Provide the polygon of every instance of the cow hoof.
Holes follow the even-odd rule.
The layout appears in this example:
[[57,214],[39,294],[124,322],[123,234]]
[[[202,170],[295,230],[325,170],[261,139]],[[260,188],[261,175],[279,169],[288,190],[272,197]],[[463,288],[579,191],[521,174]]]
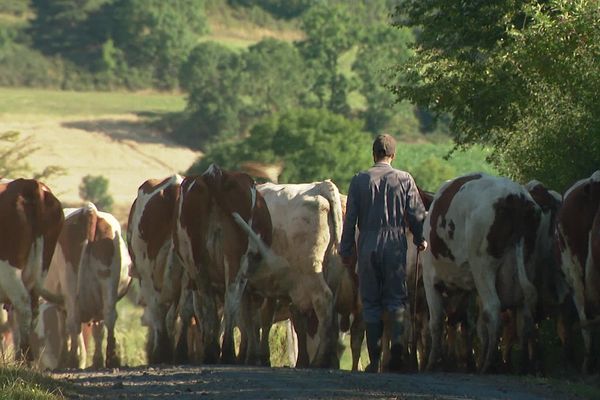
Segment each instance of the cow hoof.
[[107,357],[106,362],[106,367],[109,368],[119,368],[121,365],[120,357],[117,356],[117,355],[113,355],[115,356]]

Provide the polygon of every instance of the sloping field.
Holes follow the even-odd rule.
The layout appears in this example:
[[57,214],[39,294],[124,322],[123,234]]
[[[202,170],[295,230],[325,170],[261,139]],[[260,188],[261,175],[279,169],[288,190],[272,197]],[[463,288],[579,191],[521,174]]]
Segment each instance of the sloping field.
[[[114,213],[121,222],[126,222],[126,218],[139,186],[144,180],[151,178],[162,178],[174,173],[185,171],[201,154],[170,142],[150,127],[140,113],[157,113],[181,109],[183,105],[181,98],[173,96],[155,99],[133,94],[108,95],[103,93],[71,94],[67,92],[43,92],[26,90],[0,89],[0,132],[19,131],[22,138],[31,137],[36,150],[25,160],[34,172],[38,172],[49,166],[57,166],[65,169],[65,174],[53,176],[45,181],[63,202],[69,206],[81,203],[78,186],[85,175],[103,176],[109,180],[109,191],[115,202]],[[22,107],[14,106],[21,101]]]

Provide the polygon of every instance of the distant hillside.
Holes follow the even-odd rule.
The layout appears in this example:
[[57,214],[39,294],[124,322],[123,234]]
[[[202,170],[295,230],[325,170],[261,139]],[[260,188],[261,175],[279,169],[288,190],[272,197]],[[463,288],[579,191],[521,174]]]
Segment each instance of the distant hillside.
[[37,150],[26,159],[32,170],[38,172],[49,166],[59,166],[65,170],[65,174],[50,177],[46,182],[65,205],[77,205],[81,203],[78,187],[85,175],[103,176],[109,180],[109,193],[115,201],[114,213],[122,223],[126,222],[129,210],[140,184],[147,179],[165,177],[171,174],[185,172],[201,154],[173,143],[147,124],[146,114],[180,109],[183,105],[181,97],[169,95],[116,93],[87,93],[31,90],[27,89],[0,89],[0,132],[19,131],[23,138],[31,137]]

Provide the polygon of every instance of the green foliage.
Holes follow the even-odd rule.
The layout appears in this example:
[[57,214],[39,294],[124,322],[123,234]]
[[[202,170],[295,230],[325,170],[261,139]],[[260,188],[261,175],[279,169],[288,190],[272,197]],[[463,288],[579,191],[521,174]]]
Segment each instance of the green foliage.
[[157,0],[32,0],[32,6],[35,16],[28,31],[36,48],[49,55],[59,55],[73,61],[86,72],[96,74],[99,84],[108,87],[126,85],[131,88],[147,87],[172,88],[177,85],[177,72],[199,36],[207,31],[203,0],[181,0],[168,2]]
[[600,68],[600,20],[597,2],[588,0],[513,1],[509,0],[494,2],[477,1],[466,3],[458,0],[425,2],[406,0],[400,3],[396,14],[404,18],[403,25],[420,28],[414,57],[399,65],[400,74],[393,87],[398,99],[406,99],[440,114],[450,113],[452,134],[460,147],[480,143],[490,145],[493,150],[490,158],[502,173],[521,181],[536,178],[559,190],[563,190],[576,180],[589,175],[600,163],[599,107],[597,95],[600,81],[595,72]]
[[243,60],[238,54],[214,42],[204,42],[195,47],[181,69],[180,76],[181,87],[189,93],[185,122],[179,129],[178,138],[190,146],[198,148],[208,139],[216,136],[229,137],[238,135],[240,127],[239,114],[243,104],[240,95],[242,80]]
[[598,96],[600,88],[600,77],[597,72],[600,68],[600,10],[596,1],[582,0],[572,1],[554,0],[542,5],[533,4],[524,8],[529,21],[527,28],[522,30],[511,29],[512,45],[503,55],[518,72],[528,98],[520,110],[522,115],[512,129],[507,129],[499,134],[507,141],[518,141],[518,146],[514,143],[499,148],[497,154],[503,169],[520,179],[525,180],[534,177],[549,183],[560,190],[564,190],[577,180],[588,176],[600,166],[600,100]]
[[397,154],[393,165],[397,168],[410,172],[419,186],[425,190],[435,192],[445,180],[461,175],[473,172],[483,172],[494,175],[498,174],[496,169],[487,162],[486,158],[490,153],[489,149],[474,146],[468,150],[452,152],[453,144],[448,141],[438,143],[399,143],[397,147]]
[[306,35],[306,39],[298,43],[301,52],[314,76],[312,82],[311,92],[317,97],[316,107],[324,107],[333,112],[347,116],[350,112],[347,96],[353,90],[354,83],[349,81],[347,77],[338,71],[338,61],[341,55],[351,49],[357,42],[362,33],[360,22],[356,14],[352,14],[347,7],[341,4],[337,6],[331,6],[326,3],[318,3],[305,13],[302,17],[302,27]]
[[20,117],[28,115],[43,115],[63,117],[84,116],[100,116],[114,114],[123,114],[134,113],[142,115],[159,115],[165,113],[181,112],[185,106],[185,99],[182,95],[154,93],[106,92],[80,92],[53,90],[10,88],[0,88],[0,113]]
[[197,40],[198,36],[207,32],[208,28],[204,12],[204,0],[179,0],[175,2],[159,0],[113,0],[112,5],[107,8],[106,15],[112,16],[112,30],[111,35],[116,46],[120,49],[129,66],[139,68],[153,68],[156,87],[171,88],[175,86],[179,69]]
[[113,199],[108,192],[108,187],[109,183],[108,179],[102,176],[97,176],[87,175],[82,178],[82,181],[79,187],[79,194],[82,199],[94,203],[99,210],[110,212],[112,211]]
[[265,39],[241,52],[235,52],[213,42],[202,43],[193,50],[180,72],[180,85],[189,93],[185,121],[178,129],[177,136],[180,141],[194,147],[200,147],[210,139],[236,137],[243,133],[259,119],[264,116],[301,105],[309,95],[306,83],[306,71],[303,60],[295,47],[289,43],[273,39]]
[[228,0],[228,3],[235,6],[254,7],[259,7],[267,11],[280,18],[288,19],[297,17],[307,10],[313,4],[318,0]]
[[391,69],[394,64],[406,59],[410,53],[408,46],[413,39],[410,31],[406,29],[396,29],[386,24],[379,24],[371,28],[359,46],[359,50],[352,67],[360,79],[359,90],[366,100],[367,108],[362,113],[365,123],[365,128],[375,134],[385,130],[399,137],[419,130],[419,123],[414,111],[414,107],[406,102],[394,104],[394,96],[385,85],[391,79],[392,73]]
[[102,25],[107,22],[100,19],[102,7],[113,0],[32,0],[31,5],[35,15],[29,30],[36,48],[47,54],[53,55],[58,54],[64,55],[71,59],[83,62],[87,61],[87,57],[94,57],[96,49],[93,47],[98,43],[102,43],[106,38],[107,33]]
[[25,14],[29,11],[30,0],[3,0],[0,4],[0,13],[11,14],[17,16],[21,16]]
[[67,388],[65,384],[58,382],[47,376],[23,367],[15,366],[2,366],[0,369],[0,399],[23,400],[57,400],[65,398],[62,394]]
[[200,161],[190,168],[188,174],[198,174],[203,172],[211,162],[228,169],[240,169],[242,163],[249,161],[257,161],[267,163],[284,162],[284,169],[279,181],[287,183],[309,182],[331,178],[340,188],[347,188],[351,178],[357,171],[367,168],[371,163],[371,137],[360,130],[360,124],[349,120],[323,109],[299,109],[284,112],[265,119],[254,126],[250,132],[250,136],[238,142],[219,142],[210,147]]
[[44,179],[54,175],[64,175],[65,171],[61,168],[56,166],[47,166],[42,172],[36,172],[32,171],[30,166],[25,159],[40,149],[35,145],[32,135],[22,140],[18,131],[8,131],[0,133],[0,177],[14,179],[24,177],[31,177],[35,179]]
[[306,83],[307,77],[305,63],[297,49],[292,45],[286,42],[273,39],[265,39],[249,47],[247,52],[243,53],[244,69],[243,95],[248,99],[249,105],[245,107],[247,115],[254,119],[282,111],[302,104],[309,95]]

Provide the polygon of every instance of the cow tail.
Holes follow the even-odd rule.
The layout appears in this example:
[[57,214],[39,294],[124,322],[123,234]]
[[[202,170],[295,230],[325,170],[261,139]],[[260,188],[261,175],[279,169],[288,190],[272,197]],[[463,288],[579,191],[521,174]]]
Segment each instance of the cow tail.
[[333,226],[333,237],[336,244],[341,244],[341,238],[343,225],[342,208],[339,190],[335,184],[330,180],[325,180],[321,186],[320,195],[326,198],[330,205],[330,214]]
[[[36,264],[35,270],[40,266],[40,273],[38,274],[34,284],[36,292],[47,301],[59,305],[64,305],[64,297],[59,293],[53,293],[49,291],[44,287],[43,276],[49,267],[51,259],[51,257],[46,257],[45,244],[46,239],[41,225],[35,225],[33,229],[35,236],[42,240],[34,239],[31,257],[34,257],[28,262]],[[36,222],[43,221],[44,215],[46,191],[44,185],[37,183],[37,192],[35,198],[35,216],[32,221]]]
[[[86,275],[81,273],[83,265],[89,265],[91,254],[89,248],[89,243],[93,242],[95,238],[96,229],[98,216],[97,215],[98,210],[92,202],[88,202],[86,206],[81,211],[83,215],[86,219],[86,237],[82,247],[81,254],[77,271],[78,271],[78,279],[82,279]],[[78,282],[78,287],[85,287],[82,282]]]
[[525,303],[534,308],[537,301],[537,291],[533,284],[529,280],[527,276],[525,267],[524,258],[524,238],[521,238],[517,244],[516,249],[516,254],[517,274],[520,285],[524,295]]
[[261,238],[260,235],[255,232],[252,228],[238,213],[234,212],[232,215],[236,223],[245,231],[249,238],[256,246],[260,254],[267,260],[271,254],[270,250]]
[[134,279],[129,279],[129,281],[127,285],[120,291],[118,292],[117,297],[117,301],[120,301],[127,293]]
[[98,210],[94,204],[90,202],[88,202],[85,209],[83,211],[87,213],[88,215],[86,231],[86,239],[87,243],[94,241],[96,232],[97,221],[98,219],[97,214]]
[[[59,305],[64,305],[64,297],[59,293],[53,293],[47,290],[44,286],[43,279],[41,271],[40,270],[39,278],[35,278],[35,291],[40,295],[47,301]],[[41,268],[42,268],[44,249],[44,237],[40,236],[41,240],[35,240],[33,244],[32,253],[30,256],[34,259],[29,261],[36,264]]]

